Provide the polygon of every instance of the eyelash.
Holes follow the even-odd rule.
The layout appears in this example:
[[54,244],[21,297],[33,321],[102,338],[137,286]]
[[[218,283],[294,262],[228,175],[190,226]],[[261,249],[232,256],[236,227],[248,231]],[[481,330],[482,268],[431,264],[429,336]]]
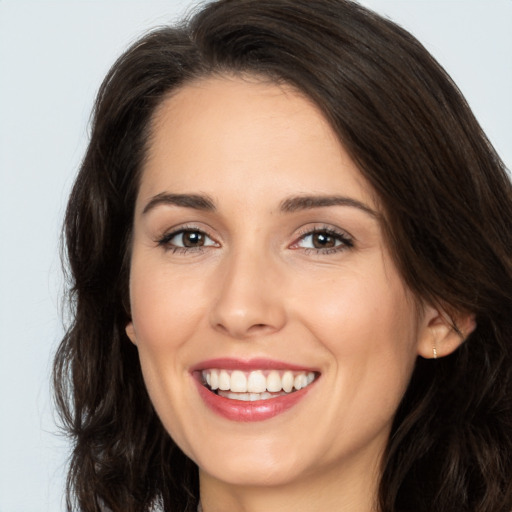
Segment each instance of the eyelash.
[[[163,247],[166,251],[170,251],[174,254],[184,254],[192,252],[202,252],[207,247],[217,245],[213,238],[205,231],[194,226],[184,226],[163,235],[160,239],[157,240],[157,245]],[[181,234],[185,234],[186,233],[197,233],[206,237],[215,243],[204,246],[192,247],[184,247],[173,245],[170,243],[172,239]]]
[[[210,235],[202,229],[192,226],[184,226],[171,232],[165,234],[157,240],[157,245],[163,247],[166,251],[170,251],[174,254],[184,254],[192,252],[202,252],[206,248],[218,245]],[[310,254],[327,255],[340,252],[354,247],[354,240],[345,232],[336,230],[330,227],[323,226],[310,229],[305,229],[290,247],[295,250],[301,249],[298,244],[303,241],[308,237],[317,234],[322,234],[332,238],[339,244],[329,248],[302,248],[305,254]],[[191,247],[183,247],[170,244],[172,239],[181,234],[196,233],[208,238],[212,243],[205,246]]]
[[292,244],[292,248],[301,249],[297,247],[300,242],[305,240],[309,236],[313,236],[316,234],[322,234],[333,238],[336,242],[340,242],[339,244],[329,248],[302,248],[306,255],[307,254],[329,255],[335,253],[341,252],[354,247],[354,243],[353,238],[343,231],[334,229],[332,227],[322,226],[306,229],[301,233],[300,233],[297,241]]

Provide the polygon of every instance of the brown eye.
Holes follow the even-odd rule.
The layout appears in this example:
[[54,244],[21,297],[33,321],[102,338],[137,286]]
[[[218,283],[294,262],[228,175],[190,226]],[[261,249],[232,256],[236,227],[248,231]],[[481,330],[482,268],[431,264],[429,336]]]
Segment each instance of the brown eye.
[[337,252],[341,250],[353,247],[353,240],[348,234],[330,229],[314,229],[301,237],[299,241],[294,244],[294,248],[301,248],[306,250],[313,250],[319,253],[329,254],[333,252]]
[[329,234],[320,232],[312,234],[312,243],[313,247],[317,249],[332,248],[336,246],[336,241],[335,237]]
[[200,230],[192,229],[184,229],[167,234],[157,242],[158,244],[166,248],[185,251],[187,250],[200,249],[204,247],[217,246],[216,242],[210,238],[207,234]]
[[205,245],[205,234],[197,231],[183,231],[181,235],[182,241],[182,247],[201,247]]

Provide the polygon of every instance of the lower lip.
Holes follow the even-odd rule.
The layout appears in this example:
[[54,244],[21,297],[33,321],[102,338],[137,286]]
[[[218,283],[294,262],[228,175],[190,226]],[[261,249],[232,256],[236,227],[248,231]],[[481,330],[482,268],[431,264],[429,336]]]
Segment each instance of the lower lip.
[[196,384],[200,395],[207,406],[216,413],[232,421],[247,422],[263,421],[274,417],[288,410],[298,403],[308,392],[313,383],[303,389],[287,394],[264,400],[252,401],[252,402],[229,399],[216,394],[208,389],[196,380]]

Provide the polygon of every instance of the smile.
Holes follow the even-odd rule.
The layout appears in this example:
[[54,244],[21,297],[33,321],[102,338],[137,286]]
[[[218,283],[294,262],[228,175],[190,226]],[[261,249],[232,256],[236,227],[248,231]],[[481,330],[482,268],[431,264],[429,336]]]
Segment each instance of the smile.
[[315,380],[315,372],[280,370],[256,370],[245,372],[240,370],[214,369],[202,370],[203,384],[218,395],[232,400],[251,401],[266,400],[282,396],[307,387]]
[[198,365],[191,370],[200,396],[207,407],[216,414],[231,421],[244,422],[249,422],[266,420],[277,416],[298,404],[312,389],[320,376],[319,372],[312,369],[307,369],[285,363],[262,359],[247,361],[243,361],[232,359],[215,359]]

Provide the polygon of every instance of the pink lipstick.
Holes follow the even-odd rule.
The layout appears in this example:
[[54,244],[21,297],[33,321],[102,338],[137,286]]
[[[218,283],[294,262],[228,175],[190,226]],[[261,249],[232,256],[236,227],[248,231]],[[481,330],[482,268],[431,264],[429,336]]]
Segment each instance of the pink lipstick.
[[273,360],[263,359],[244,360],[225,358],[205,361],[195,366],[191,369],[200,396],[206,405],[214,412],[230,420],[244,422],[261,421],[272,418],[291,408],[306,396],[319,376],[319,372],[314,369]]

